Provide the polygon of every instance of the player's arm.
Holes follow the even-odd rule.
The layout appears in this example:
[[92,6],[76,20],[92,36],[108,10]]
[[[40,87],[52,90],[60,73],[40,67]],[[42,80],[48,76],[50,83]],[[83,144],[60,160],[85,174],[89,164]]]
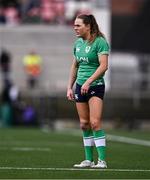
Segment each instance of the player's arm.
[[73,86],[76,80],[77,75],[78,65],[77,61],[74,59],[73,58],[73,62],[71,66],[69,78],[67,89],[67,96],[68,100],[73,100],[74,98],[73,90]]
[[94,81],[97,79],[107,71],[108,67],[108,55],[104,54],[103,55],[99,55],[99,61],[100,65],[95,72],[87,81],[87,82],[89,85]]

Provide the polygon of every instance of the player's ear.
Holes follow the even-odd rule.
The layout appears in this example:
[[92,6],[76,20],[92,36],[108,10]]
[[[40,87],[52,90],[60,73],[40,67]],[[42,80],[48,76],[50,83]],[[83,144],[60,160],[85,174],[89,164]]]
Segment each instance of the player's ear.
[[86,27],[89,32],[90,30],[90,24],[87,24]]

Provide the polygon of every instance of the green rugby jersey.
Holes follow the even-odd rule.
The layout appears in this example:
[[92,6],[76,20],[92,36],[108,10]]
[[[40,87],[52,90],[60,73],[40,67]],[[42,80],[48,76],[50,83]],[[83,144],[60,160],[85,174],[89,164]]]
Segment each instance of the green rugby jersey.
[[[74,44],[74,55],[76,60],[77,60],[79,68],[78,69],[77,78],[76,82],[80,85],[84,84],[84,83],[96,70],[99,66],[100,65],[99,62],[98,56],[101,54],[109,54],[109,46],[106,40],[102,37],[98,37],[93,41],[95,42],[90,43],[87,41],[80,38],[77,39]],[[104,77],[103,79],[104,74],[101,76],[91,84],[91,86],[100,85],[100,84],[104,84]]]

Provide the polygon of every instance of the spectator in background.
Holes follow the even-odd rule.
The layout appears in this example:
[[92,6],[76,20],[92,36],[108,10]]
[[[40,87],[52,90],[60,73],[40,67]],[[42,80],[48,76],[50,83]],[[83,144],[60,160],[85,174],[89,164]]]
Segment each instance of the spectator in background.
[[42,59],[40,55],[34,50],[36,49],[31,49],[33,50],[30,50],[29,54],[25,55],[25,57],[23,59],[24,69],[27,76],[27,83],[28,87],[33,88],[34,88],[37,83],[39,77],[41,73],[41,69]]
[[9,25],[16,25],[20,23],[19,13],[17,9],[13,6],[10,6],[6,8],[5,11],[6,24]]
[[40,21],[40,10],[41,0],[20,0],[20,3],[19,10],[22,21],[22,23],[39,23]]
[[15,121],[16,115],[15,117],[15,112],[16,106],[18,102],[19,98],[19,91],[17,87],[11,82],[10,81],[6,81],[5,85],[3,87],[1,95],[1,115],[2,123],[2,127],[8,127],[12,125]]
[[1,0],[0,3],[1,9],[2,7],[2,13],[1,11],[2,16],[1,18],[6,21],[4,22],[9,25],[15,25],[19,23],[20,23],[19,7],[19,1],[17,0]]
[[65,22],[64,16],[65,10],[65,4],[64,0],[55,0],[51,1],[47,0],[42,0],[41,2],[41,6],[40,11],[41,21],[45,23],[56,24],[64,24]]
[[5,86],[7,83],[8,82],[10,82],[10,78],[11,64],[11,56],[9,52],[5,49],[2,49],[0,56],[0,68],[2,76],[3,85]]

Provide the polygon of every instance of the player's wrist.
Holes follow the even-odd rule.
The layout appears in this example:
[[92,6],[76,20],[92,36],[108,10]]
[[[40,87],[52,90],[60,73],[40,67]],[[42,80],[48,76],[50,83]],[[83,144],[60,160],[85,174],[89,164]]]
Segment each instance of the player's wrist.
[[70,87],[67,87],[67,90],[72,90],[72,87],[68,86]]
[[89,78],[86,83],[89,85],[92,84],[93,80],[90,78]]

